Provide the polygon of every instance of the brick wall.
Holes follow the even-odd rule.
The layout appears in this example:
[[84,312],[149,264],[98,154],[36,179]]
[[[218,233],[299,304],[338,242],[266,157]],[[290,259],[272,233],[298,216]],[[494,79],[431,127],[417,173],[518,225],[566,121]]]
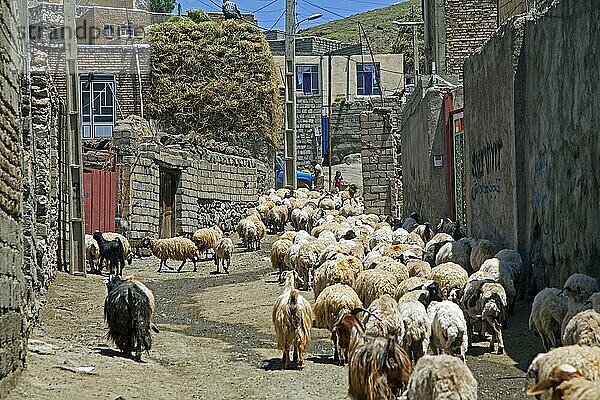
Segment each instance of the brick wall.
[[0,169],[2,176],[0,187],[0,363],[0,397],[4,398],[8,391],[10,382],[6,378],[14,372],[23,368],[25,360],[26,339],[24,333],[23,299],[25,282],[23,271],[22,246],[22,206],[21,178],[22,132],[20,121],[20,104],[21,100],[20,77],[22,70],[21,60],[18,54],[21,44],[19,35],[16,1],[2,0],[2,10],[0,32],[0,50],[2,54],[0,73],[1,81],[0,112],[2,113],[0,135]]
[[399,208],[400,183],[398,178],[396,147],[392,127],[392,111],[387,108],[377,108],[372,112],[361,114],[360,121],[362,136],[362,147],[361,151],[363,178],[363,195],[365,203],[365,213],[374,213],[380,215],[387,215],[398,216]]

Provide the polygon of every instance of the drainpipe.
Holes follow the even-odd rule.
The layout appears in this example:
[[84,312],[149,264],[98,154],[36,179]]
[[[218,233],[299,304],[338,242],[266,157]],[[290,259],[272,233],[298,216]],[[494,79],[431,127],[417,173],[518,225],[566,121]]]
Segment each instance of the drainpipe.
[[423,74],[426,75],[430,72],[429,70],[431,59],[431,49],[429,33],[429,0],[422,0],[422,10],[424,25],[424,47],[425,59],[424,70]]
[[143,100],[142,83],[140,66],[138,50],[138,45],[133,45],[135,54],[136,64],[137,73],[139,89],[140,103],[140,115],[143,119],[144,117],[144,104]]

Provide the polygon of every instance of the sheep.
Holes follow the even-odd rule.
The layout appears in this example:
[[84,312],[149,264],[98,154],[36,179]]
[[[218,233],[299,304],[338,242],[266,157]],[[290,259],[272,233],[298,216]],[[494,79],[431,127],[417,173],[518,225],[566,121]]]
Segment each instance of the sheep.
[[101,273],[102,266],[98,265],[98,271],[95,270],[94,263],[95,260],[99,260],[100,256],[100,252],[99,249],[98,244],[92,235],[86,234],[85,235],[86,255],[86,259],[89,263],[90,267],[90,273]]
[[407,386],[409,378],[412,372],[412,367],[409,357],[400,346],[396,336],[390,336],[386,338],[369,336],[355,333],[351,342],[350,358],[348,368],[348,378],[349,384],[348,397],[353,400],[395,400]]
[[296,235],[296,232],[291,231],[287,231],[280,235],[279,239],[285,239],[293,242]]
[[349,312],[353,309],[363,307],[363,305],[353,288],[347,285],[338,283],[324,288],[316,299],[314,307],[315,317],[317,327],[324,328],[331,331],[342,310]]
[[[556,348],[546,353],[538,354],[531,363],[527,371],[528,376],[535,379],[536,384],[541,382],[548,378],[555,367],[565,364],[569,364],[578,370],[584,378],[593,381],[600,381],[600,347],[581,346],[575,345]],[[541,393],[540,399],[548,399],[552,398],[550,393]]]
[[454,357],[446,355],[438,355],[430,356],[426,355],[420,359],[416,364],[408,384],[407,397],[408,400],[421,400],[444,399],[477,400],[478,392],[478,383],[469,368]]
[[406,230],[402,228],[398,228],[392,232],[392,244],[401,244],[406,243],[409,234]]
[[160,239],[155,239],[151,237],[144,237],[141,243],[143,247],[150,248],[154,256],[160,259],[159,269],[156,272],[161,272],[163,266],[173,269],[167,265],[167,260],[172,259],[170,260],[183,261],[177,271],[181,271],[187,260],[191,260],[194,265],[194,273],[197,270],[196,263],[200,258],[201,256],[197,246],[192,240],[183,237],[179,237]]
[[508,305],[508,311],[510,315],[513,315],[515,302],[517,295],[516,290],[512,276],[512,272],[506,263],[496,258],[490,258],[483,262],[479,271],[490,275],[493,279],[504,287],[506,293]]
[[460,221],[453,222],[450,218],[445,218],[440,220],[440,223],[437,225],[436,230],[437,233],[443,233],[453,236],[454,240],[458,240],[466,236],[465,232],[461,225]]
[[412,245],[419,247],[420,249],[424,249],[425,247],[425,243],[422,239],[420,235],[414,231],[410,233],[409,234],[405,243],[405,244]]
[[451,236],[444,233],[437,233],[430,241],[426,243],[425,247],[425,251],[423,255],[423,260],[429,263],[433,269],[436,265],[436,258],[439,251],[444,245],[450,242],[453,242],[454,240]]
[[[426,243],[432,239],[434,235],[434,233],[430,226],[429,222],[425,222],[427,223],[419,225],[410,233],[414,233],[416,234],[421,238],[424,243]],[[424,244],[423,247],[424,249]]]
[[419,214],[420,213],[414,212],[412,214],[403,221],[401,227],[410,233],[413,230],[419,225],[419,222],[421,218]]
[[270,231],[272,233],[276,233],[285,231],[285,225],[287,221],[288,217],[288,209],[284,206],[276,206],[269,210],[267,215],[266,226]]
[[408,270],[410,277],[417,277],[428,278],[430,277],[432,268],[429,263],[421,260],[413,259],[415,260],[409,260],[405,263]]
[[382,248],[382,253],[384,256],[388,256],[395,259],[401,260],[406,253],[406,252],[410,252],[415,257],[419,259],[423,258],[423,250],[421,247],[414,245],[405,243],[405,244],[392,245],[386,246]]
[[290,215],[290,221],[295,231],[301,230],[310,231],[310,215],[306,210],[302,209],[293,209]]
[[257,227],[257,221],[246,220],[242,230],[242,234],[244,238],[244,242],[246,243],[246,249],[249,251],[259,250],[260,246],[260,239]]
[[355,289],[358,295],[365,307],[368,307],[372,301],[386,294],[394,296],[398,282],[395,275],[387,271],[371,269],[369,270],[365,270],[359,273],[355,280]]
[[273,308],[272,319],[277,338],[277,348],[283,351],[283,360],[285,369],[289,368],[290,361],[289,354],[290,347],[293,347],[293,361],[300,368],[303,366],[304,354],[310,343],[313,315],[313,310],[309,302],[300,295],[299,291],[295,288],[294,275],[294,271],[288,271],[286,275],[286,279],[283,293],[278,298]]
[[600,399],[600,383],[591,381],[587,379],[573,366],[569,364],[562,364],[552,369],[549,376],[539,382],[528,389],[526,394],[531,396],[544,394],[548,395],[552,392],[552,399],[572,400],[591,399]]
[[133,253],[132,248],[127,238],[119,233],[111,232],[103,232],[102,235],[105,240],[111,241],[117,238],[122,242],[125,258],[128,264],[131,265],[133,260]]
[[484,333],[486,323],[492,330],[492,334],[489,346],[489,351],[494,351],[494,343],[498,343],[497,353],[502,354],[504,350],[504,345],[502,333],[502,328],[506,320],[507,298],[503,286],[496,282],[490,277],[486,279],[469,279],[464,288],[464,292],[460,300],[460,304],[464,312],[466,319],[469,338],[469,342],[472,343],[472,321],[477,320],[482,320],[482,333]]
[[441,294],[439,286],[436,282],[431,280],[427,280],[417,287],[414,287],[409,291],[403,294],[398,300],[399,305],[405,304],[410,301],[418,301],[422,303],[426,308],[433,302],[439,302],[443,300]]
[[369,237],[369,245],[370,251],[381,245],[388,245],[392,243],[392,235],[393,233],[390,227],[385,226],[373,232]]
[[116,267],[116,274],[121,276],[125,263],[125,256],[123,244],[118,237],[113,240],[108,240],[104,238],[101,232],[95,231],[92,238],[97,242],[100,254],[99,267],[101,271],[104,259],[110,260],[110,275],[112,275],[114,267]]
[[108,292],[104,306],[104,318],[108,326],[108,332],[107,337],[114,342],[121,351],[128,355],[134,352],[134,359],[139,362],[143,351],[151,350],[152,338],[151,331],[160,332],[152,320],[153,313],[155,309],[155,301],[152,292],[140,282],[130,277],[123,279],[119,276],[114,276],[107,281]]
[[283,272],[287,269],[285,263],[285,259],[286,255],[290,248],[293,244],[290,240],[284,239],[280,239],[275,241],[272,245],[271,250],[271,263],[272,267],[278,271],[278,280],[281,284],[283,281]]
[[303,289],[308,290],[313,286],[314,269],[318,263],[320,251],[325,248],[320,248],[320,244],[317,242],[303,242],[299,247],[294,270],[298,273],[301,286]]
[[399,338],[402,338],[403,332],[401,322],[401,316],[399,310],[398,304],[394,298],[387,294],[384,295],[373,301],[364,314],[363,320],[362,322],[365,329],[365,333],[372,336],[388,337],[390,335],[395,335]]
[[396,289],[395,298],[397,300],[401,298],[405,294],[411,291],[421,289],[421,286],[428,280],[421,277],[409,277],[409,278],[399,283]]
[[471,238],[463,238],[457,241],[452,241],[448,242],[441,247],[437,253],[435,260],[436,266],[447,262],[452,262],[458,264],[469,273],[474,272],[470,262],[470,254],[475,244],[475,240]]
[[400,319],[403,333],[400,344],[411,359],[414,365],[423,355],[427,354],[431,331],[431,324],[425,306],[421,303],[417,301],[409,301],[399,306]]
[[205,251],[208,256],[208,251],[214,248],[219,240],[222,238],[222,235],[216,230],[212,228],[204,228],[196,230],[194,233],[191,240],[195,243],[201,256]]
[[573,316],[567,324],[562,337],[562,345],[575,345],[596,346],[600,347],[600,314],[594,310],[591,309],[582,311]]
[[460,265],[450,262],[439,265],[432,269],[430,276],[430,278],[438,283],[442,294],[442,299],[448,299],[452,290],[455,289],[462,289],[468,280],[468,274]]
[[544,288],[534,298],[529,319],[529,329],[535,331],[540,337],[545,351],[548,351],[561,345],[561,324],[567,310],[567,300],[560,290],[555,288]]
[[215,247],[215,263],[217,270],[216,272],[219,273],[219,264],[221,263],[223,267],[225,273],[228,274],[231,260],[231,256],[234,251],[234,245],[231,239],[227,238],[221,238],[217,243]]
[[353,344],[364,335],[364,327],[356,315],[363,310],[360,308],[356,308],[349,311],[344,309],[340,310],[339,315],[331,330],[331,339],[334,345],[334,362],[338,362],[342,366],[349,361],[349,352],[351,344]]
[[346,256],[340,259],[328,261],[316,269],[314,275],[314,284],[313,289],[315,298],[318,298],[319,294],[327,287],[339,283],[345,284],[349,286],[354,286],[354,283],[357,276],[363,269],[362,264],[358,258],[351,256]]
[[446,300],[441,302],[430,305],[428,309],[428,316],[431,322],[431,336],[430,345],[434,351],[440,351],[443,353],[452,355],[454,350],[458,349],[460,353],[460,358],[465,362],[465,356],[468,345],[468,338],[466,322],[462,311],[458,305],[450,301]]
[[484,261],[488,259],[493,258],[498,251],[494,243],[488,240],[482,239],[477,241],[471,252],[470,257],[470,263],[472,268],[475,272],[479,270]]
[[561,324],[561,336],[563,334],[567,324],[572,317],[583,308],[584,303],[594,292],[600,292],[600,287],[598,281],[594,278],[584,274],[574,273],[566,281],[563,288],[567,296],[567,312],[565,315]]

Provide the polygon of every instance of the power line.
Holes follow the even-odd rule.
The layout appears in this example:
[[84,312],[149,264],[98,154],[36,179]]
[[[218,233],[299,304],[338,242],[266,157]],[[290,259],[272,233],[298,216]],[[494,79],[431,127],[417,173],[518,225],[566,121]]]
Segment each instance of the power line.
[[273,30],[274,27],[278,24],[281,19],[285,14],[285,10],[284,10],[279,17],[271,27],[266,31],[270,31]]
[[256,10],[251,12],[253,14],[257,13],[257,12],[262,10],[277,2],[279,0],[272,0],[271,2],[261,7]]
[[341,18],[346,18],[346,17],[342,15],[335,12],[334,12],[315,4],[308,0],[302,0],[306,3],[316,8],[331,14],[337,16]]

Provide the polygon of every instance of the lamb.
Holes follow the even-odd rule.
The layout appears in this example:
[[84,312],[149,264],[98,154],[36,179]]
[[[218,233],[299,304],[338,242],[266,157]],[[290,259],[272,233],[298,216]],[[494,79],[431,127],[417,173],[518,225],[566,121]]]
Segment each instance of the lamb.
[[540,336],[544,349],[548,351],[561,345],[561,325],[567,310],[567,300],[560,290],[555,288],[544,288],[534,298],[529,320],[529,329],[534,331]]
[[407,399],[414,400],[449,399],[472,400],[477,400],[478,392],[478,384],[469,368],[454,357],[446,355],[423,356],[416,364],[408,384]]
[[304,354],[310,343],[313,315],[313,310],[309,302],[300,295],[299,291],[295,288],[294,275],[294,271],[288,271],[286,275],[286,279],[283,293],[278,298],[273,308],[272,319],[276,331],[278,349],[283,350],[283,360],[285,369],[289,368],[290,360],[289,353],[290,347],[293,347],[293,361],[300,368],[303,366]]
[[121,276],[125,263],[125,256],[123,244],[119,238],[115,238],[114,240],[106,240],[100,231],[94,231],[93,238],[97,242],[99,249],[100,256],[99,265],[101,271],[104,259],[110,260],[110,275],[113,275],[113,270],[116,266],[116,274]]
[[385,294],[388,294],[394,297],[398,282],[395,275],[387,271],[371,269],[369,270],[365,270],[359,273],[355,281],[355,290],[366,308],[372,303],[371,302]]
[[350,400],[395,400],[407,386],[412,370],[410,359],[400,346],[396,336],[390,336],[386,338],[363,335],[359,338],[360,333],[355,333],[351,342],[351,349],[348,373],[349,388],[348,393]]
[[584,308],[584,304],[594,292],[600,292],[600,287],[597,280],[594,278],[584,274],[574,273],[566,281],[563,288],[567,296],[567,312],[565,315],[561,324],[561,337],[564,332],[567,324],[573,316]]
[[549,376],[537,383],[527,390],[526,394],[531,396],[544,394],[549,397],[552,392],[552,399],[572,400],[589,399],[600,399],[600,383],[591,381],[585,378],[579,370],[570,364],[562,364],[552,369]]
[[[575,345],[556,348],[546,353],[538,354],[531,363],[527,371],[528,377],[534,378],[536,383],[540,383],[550,376],[553,369],[558,366],[565,364],[569,364],[578,370],[584,378],[592,381],[596,381],[600,380],[600,347],[579,346]],[[540,399],[548,399],[552,398],[550,393],[542,393]]]
[[283,272],[287,269],[285,263],[285,258],[290,248],[293,244],[290,240],[284,239],[280,239],[275,241],[272,245],[271,250],[271,264],[274,269],[278,270],[278,281],[282,284],[284,275]]
[[430,278],[438,283],[442,294],[442,299],[448,299],[453,289],[462,289],[468,280],[468,274],[460,265],[450,262],[439,265],[432,269],[430,276]]
[[517,295],[515,285],[512,276],[512,272],[506,263],[496,258],[490,258],[481,265],[480,271],[489,275],[497,282],[501,284],[505,290],[508,304],[508,311],[510,315],[513,315],[514,307]]
[[144,237],[141,243],[143,247],[150,248],[154,256],[160,259],[159,269],[156,272],[161,272],[163,266],[173,269],[167,265],[167,260],[172,259],[170,260],[183,261],[177,271],[181,271],[187,260],[191,260],[194,265],[194,273],[197,270],[196,263],[200,258],[200,253],[198,248],[192,240],[183,237],[179,237],[160,239],[155,239],[151,237]]
[[591,309],[582,311],[573,316],[566,326],[562,338],[562,344],[565,345],[600,346],[600,314],[594,310]]
[[151,350],[152,339],[151,330],[158,333],[158,329],[152,320],[153,313],[155,309],[155,301],[152,292],[140,282],[130,277],[123,279],[119,275],[111,277],[107,283],[108,294],[105,300],[104,309],[104,317],[109,329],[107,335],[110,340],[114,341],[118,348],[129,356],[133,351],[135,360],[139,362],[143,351]]
[[441,247],[437,253],[435,260],[437,266],[438,265],[448,262],[452,262],[458,264],[469,273],[474,272],[470,262],[470,255],[472,250],[475,245],[475,240],[471,238],[462,238],[461,240],[448,242]]
[[99,249],[98,244],[92,235],[87,234],[85,235],[86,255],[86,259],[89,263],[90,267],[90,273],[101,273],[102,268],[100,265],[97,272],[95,269],[94,264],[94,260],[99,260],[100,256],[100,252]]
[[231,239],[227,238],[221,238],[217,243],[215,247],[215,262],[217,270],[216,272],[219,273],[219,264],[222,265],[225,273],[228,274],[231,260],[231,256],[234,251],[234,245]]
[[314,277],[314,285],[313,289],[315,298],[318,298],[319,294],[328,286],[340,283],[350,286],[354,286],[354,283],[357,276],[363,269],[362,263],[356,257],[350,256],[346,256],[338,260],[332,260],[326,262],[315,270]]
[[362,322],[365,329],[365,333],[372,336],[379,336],[385,338],[391,335],[395,335],[399,338],[403,338],[403,332],[401,322],[401,316],[399,310],[398,304],[389,294],[384,294],[384,295],[373,301],[364,314],[363,320]]
[[339,312],[339,316],[336,321],[331,331],[331,339],[334,345],[334,361],[339,363],[342,366],[349,361],[349,353],[351,345],[356,343],[356,341],[360,340],[364,334],[364,327],[356,315],[362,311],[362,308],[357,308],[350,311],[344,309]]
[[460,352],[460,358],[465,362],[465,356],[468,346],[468,338],[466,322],[462,311],[458,305],[450,301],[446,300],[444,301],[430,305],[428,309],[428,316],[431,322],[431,336],[430,345],[434,351],[440,351],[446,354],[452,355],[457,348]]
[[196,245],[200,254],[206,252],[207,256],[209,250],[214,249],[217,243],[223,236],[216,230],[212,228],[203,228],[195,231],[191,239]]
[[400,343],[402,347],[409,356],[414,365],[422,356],[426,354],[429,346],[431,331],[431,324],[425,306],[421,303],[417,301],[409,301],[399,306],[399,310],[402,330],[403,334]]
[[498,251],[494,243],[488,240],[482,239],[477,241],[476,245],[473,248],[470,255],[470,263],[473,271],[478,271],[483,263],[488,259],[493,258]]
[[448,218],[440,219],[440,223],[436,226],[436,232],[440,233],[444,233],[453,236],[454,240],[458,240],[466,236],[465,232],[461,225],[460,221],[454,222]]

